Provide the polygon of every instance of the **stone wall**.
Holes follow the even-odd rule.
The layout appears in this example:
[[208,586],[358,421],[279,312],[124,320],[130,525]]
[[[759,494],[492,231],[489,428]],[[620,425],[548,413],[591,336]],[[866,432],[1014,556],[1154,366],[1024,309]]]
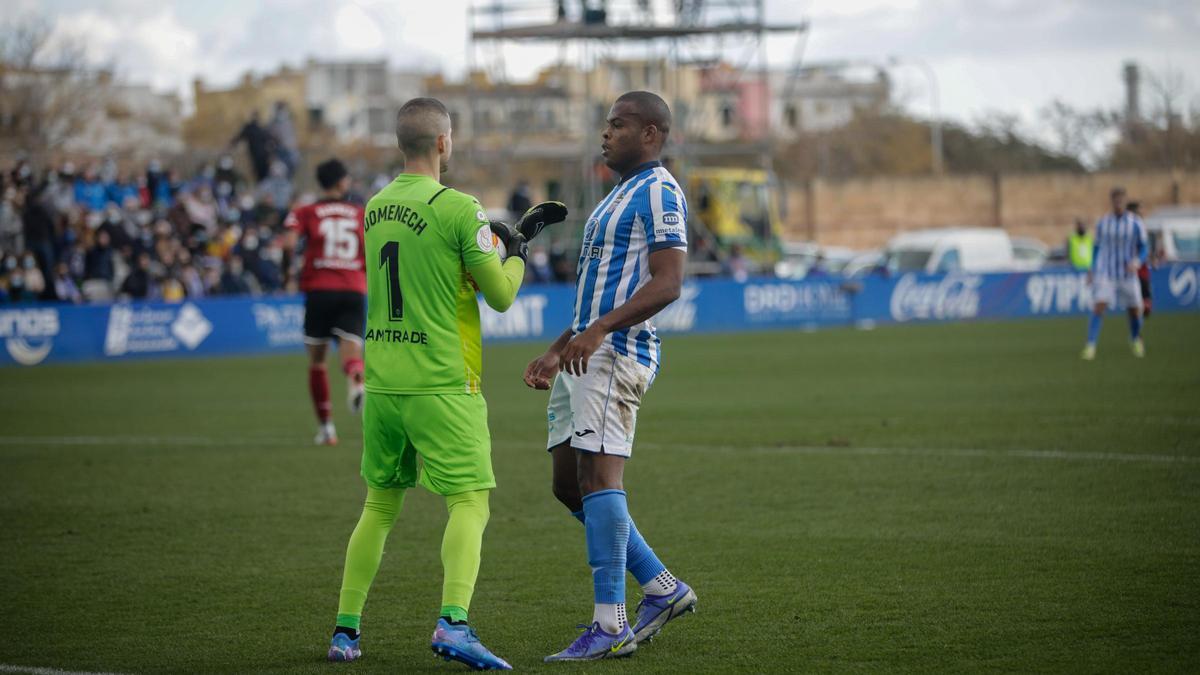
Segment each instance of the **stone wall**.
[[834,181],[821,180],[787,186],[785,228],[789,239],[818,241],[823,244],[859,248],[877,248],[898,232],[929,227],[966,226],[1002,227],[1015,236],[1035,237],[1052,246],[1063,242],[1077,216],[1090,225],[1108,208],[1108,190],[1114,185],[1125,185],[1131,199],[1141,201],[1144,213],[1151,213],[1158,207],[1175,204],[1200,204],[1200,172],[1159,172],[1078,174],[1062,173],[904,178],[881,178]]

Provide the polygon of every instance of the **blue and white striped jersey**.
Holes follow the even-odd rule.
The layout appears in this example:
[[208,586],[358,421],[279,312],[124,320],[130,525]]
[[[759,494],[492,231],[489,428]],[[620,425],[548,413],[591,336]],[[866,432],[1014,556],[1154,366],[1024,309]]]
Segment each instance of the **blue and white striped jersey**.
[[[628,172],[591,214],[586,223],[577,270],[577,292],[572,330],[577,334],[585,330],[592,322],[628,301],[649,279],[649,253],[671,247],[686,248],[687,203],[677,181],[658,161],[646,163]],[[617,353],[634,357],[642,364],[657,371],[659,364],[659,341],[652,323],[648,321],[614,332],[607,339]]]
[[1137,215],[1125,210],[1120,216],[1111,212],[1101,217],[1096,226],[1093,269],[1096,276],[1111,279],[1126,279],[1129,275],[1128,264],[1135,259],[1145,262],[1148,250],[1145,226]]

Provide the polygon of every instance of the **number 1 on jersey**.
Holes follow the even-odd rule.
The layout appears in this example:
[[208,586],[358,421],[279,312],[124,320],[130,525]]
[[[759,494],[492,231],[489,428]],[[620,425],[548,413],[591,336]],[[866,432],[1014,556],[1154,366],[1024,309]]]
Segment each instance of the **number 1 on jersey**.
[[380,267],[387,267],[386,275],[388,281],[389,321],[403,321],[403,300],[399,275],[399,242],[391,241],[384,244],[380,251]]

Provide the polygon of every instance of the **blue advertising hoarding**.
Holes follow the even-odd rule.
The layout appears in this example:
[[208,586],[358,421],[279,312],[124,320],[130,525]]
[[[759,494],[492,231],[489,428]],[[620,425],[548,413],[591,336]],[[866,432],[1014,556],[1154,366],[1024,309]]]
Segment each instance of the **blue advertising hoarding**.
[[[726,280],[698,280],[686,282],[680,298],[654,319],[663,333],[720,332],[920,321],[951,321],[1077,315],[1091,310],[1091,297],[1085,274],[1065,269],[1032,273],[933,275],[915,275],[847,281],[836,279],[794,281],[755,279],[742,283]],[[158,357],[205,356],[293,352],[302,349],[303,303],[300,295],[264,298],[207,299],[180,303],[123,303],[108,305],[20,305],[0,307],[0,366]],[[576,294],[573,286],[532,286],[523,288],[515,304],[503,315],[480,304],[484,338],[491,341],[551,340],[569,326]],[[1200,311],[1200,263],[1173,264],[1152,272],[1155,312]]]

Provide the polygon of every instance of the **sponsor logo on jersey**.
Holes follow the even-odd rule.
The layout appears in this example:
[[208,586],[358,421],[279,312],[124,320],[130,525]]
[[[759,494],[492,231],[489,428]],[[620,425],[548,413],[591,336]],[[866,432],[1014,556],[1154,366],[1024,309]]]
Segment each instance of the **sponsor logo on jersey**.
[[622,192],[617,195],[606,209],[605,213],[610,215],[615,212],[616,209],[622,200],[625,198],[626,194]]
[[685,233],[685,228],[682,223],[682,219],[679,213],[669,212],[663,215],[661,223],[656,224],[654,230],[654,236],[661,237],[671,235],[675,235],[682,238]]
[[60,322],[58,310],[48,309],[39,309],[0,310],[0,338],[4,338],[6,349],[11,357],[19,364],[30,366],[40,363],[48,356],[53,346],[53,338],[59,334]]
[[893,290],[890,302],[890,312],[894,320],[900,322],[915,319],[954,319],[975,318],[979,313],[981,277],[952,275],[939,280],[925,282],[919,281],[916,275],[908,274],[902,277]]
[[486,213],[482,210],[478,210],[476,214],[477,221],[485,222],[489,222]]
[[585,244],[590,244],[596,234],[598,228],[599,222],[597,218],[593,217],[588,220],[585,226],[583,237],[583,241]]
[[489,225],[483,225],[477,230],[476,239],[479,249],[485,253],[491,253],[495,248],[492,232]]

